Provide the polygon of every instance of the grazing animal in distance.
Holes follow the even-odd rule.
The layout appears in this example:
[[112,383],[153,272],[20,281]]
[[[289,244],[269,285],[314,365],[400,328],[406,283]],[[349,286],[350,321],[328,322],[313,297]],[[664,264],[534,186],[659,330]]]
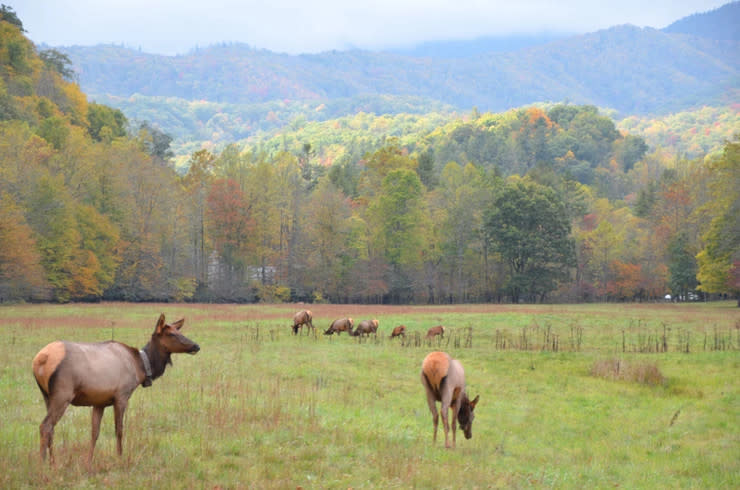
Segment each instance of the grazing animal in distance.
[[354,323],[352,318],[344,318],[333,321],[329,328],[324,332],[324,335],[331,335],[334,333],[341,334],[341,332],[348,332],[351,336]]
[[365,335],[376,334],[378,329],[379,323],[377,319],[373,319],[371,320],[364,320],[358,324],[354,331],[351,335],[358,336]]
[[33,373],[45,401],[47,413],[40,426],[40,457],[45,461],[47,449],[52,463],[53,459],[52,445],[55,426],[69,405],[80,406],[92,406],[92,433],[88,464],[92,462],[94,450],[99,433],[101,421],[105,407],[113,405],[118,456],[122,455],[123,421],[129,398],[138,386],[151,386],[153,380],[162,376],[174,353],[198,353],[200,346],[180,333],[185,319],[167,325],[163,313],[159,318],[149,341],[142,350],[114,341],[95,343],[81,343],[65,341],[55,341],[42,348],[34,358],[32,364]]
[[428,339],[435,338],[433,337],[440,335],[438,336],[444,337],[445,327],[440,325],[441,326],[436,326],[429,329],[427,333],[426,338]]
[[[472,435],[472,423],[474,419],[474,410],[479,400],[479,395],[471,402],[465,390],[465,379],[464,370],[461,363],[444,352],[435,351],[427,355],[422,362],[421,381],[425,388],[428,405],[433,417],[434,431],[433,441],[436,442],[439,416],[436,406],[436,402],[441,402],[441,410],[445,436],[445,448],[455,447],[456,440],[456,421],[459,420],[466,439],[470,439]],[[450,445],[448,435],[449,428],[448,421],[448,409],[452,409],[452,445]]]
[[401,325],[394,327],[394,328],[391,333],[390,337],[392,338],[396,337],[401,336],[405,337],[405,333],[406,329],[405,325]]
[[305,325],[311,330],[316,330],[312,323],[312,312],[309,310],[303,310],[296,313],[293,318],[293,327],[292,327],[294,335],[298,333],[299,329],[302,329],[302,326]]

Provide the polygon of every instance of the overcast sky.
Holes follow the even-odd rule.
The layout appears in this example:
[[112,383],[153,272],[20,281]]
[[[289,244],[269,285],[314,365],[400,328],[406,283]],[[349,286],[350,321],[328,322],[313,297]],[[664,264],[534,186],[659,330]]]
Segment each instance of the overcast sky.
[[685,16],[714,9],[731,1],[647,0],[377,0],[366,2],[346,0],[6,0],[5,4],[13,8],[23,23],[29,38],[37,44],[60,46],[114,43],[152,53],[182,54],[197,46],[202,47],[221,42],[244,42],[254,47],[296,54],[354,47],[368,49],[408,46],[424,41],[473,39],[478,37],[525,33],[585,33],[621,24],[662,28]]

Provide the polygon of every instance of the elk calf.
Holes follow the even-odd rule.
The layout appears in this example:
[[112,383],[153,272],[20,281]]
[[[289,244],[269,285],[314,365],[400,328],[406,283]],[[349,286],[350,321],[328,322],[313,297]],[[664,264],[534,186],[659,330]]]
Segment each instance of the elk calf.
[[400,325],[396,327],[395,327],[392,332],[390,336],[392,338],[399,336],[401,336],[405,337],[405,332],[406,328],[405,325]]
[[171,363],[171,353],[197,353],[201,348],[179,332],[184,322],[183,318],[171,325],[165,323],[165,316],[161,314],[149,341],[142,350],[114,341],[95,343],[80,343],[64,341],[55,341],[44,347],[34,358],[32,364],[33,373],[45,401],[47,413],[40,426],[40,457],[45,460],[47,448],[52,464],[53,460],[52,444],[55,426],[69,405],[80,406],[92,406],[92,433],[88,464],[92,462],[94,450],[99,433],[101,420],[105,408],[113,404],[118,455],[122,455],[122,444],[124,415],[130,396],[139,385],[146,387],[163,374],[167,365]]
[[[472,437],[472,423],[474,419],[474,409],[479,399],[478,395],[473,401],[469,400],[465,388],[465,377],[462,365],[459,361],[451,358],[448,353],[436,351],[429,354],[425,357],[422,364],[421,381],[425,389],[429,408],[432,414],[434,427],[433,441],[436,442],[439,417],[435,402],[441,402],[442,417],[445,434],[445,448],[455,447],[456,439],[456,422],[459,418],[461,428],[467,440]],[[449,428],[448,421],[448,411],[451,407],[452,411],[452,445],[450,445],[448,435]]]
[[426,338],[428,339],[435,338],[433,337],[440,335],[438,336],[444,337],[445,327],[440,325],[441,326],[436,326],[429,329],[427,333]]

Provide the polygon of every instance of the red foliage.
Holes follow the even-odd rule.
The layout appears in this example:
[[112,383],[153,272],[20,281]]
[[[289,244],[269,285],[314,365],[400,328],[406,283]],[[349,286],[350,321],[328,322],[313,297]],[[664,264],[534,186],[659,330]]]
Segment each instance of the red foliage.
[[250,217],[247,201],[237,182],[232,179],[221,179],[214,182],[210,189],[207,197],[209,225],[216,248],[222,255],[227,248],[234,250],[242,250],[247,246],[255,224],[254,219]]
[[582,221],[581,228],[585,231],[591,231],[595,229],[598,224],[598,216],[594,213],[590,213],[583,216]]

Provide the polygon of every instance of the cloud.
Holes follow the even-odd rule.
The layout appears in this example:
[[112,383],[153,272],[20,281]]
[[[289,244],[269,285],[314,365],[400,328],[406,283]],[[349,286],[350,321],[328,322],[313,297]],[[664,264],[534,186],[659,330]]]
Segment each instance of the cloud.
[[356,47],[371,49],[413,44],[424,41],[462,39],[518,33],[555,32],[583,33],[626,23],[660,28],[684,16],[720,7],[725,1],[655,0],[651,2],[632,0],[597,2],[590,0],[520,0],[516,2],[495,0],[379,0],[372,2],[347,2],[343,0],[276,0],[266,1],[212,0],[207,2],[187,0],[53,0],[29,0],[15,8],[33,41],[54,46],[79,44],[118,43],[147,51],[174,54],[221,42],[245,42],[255,47],[292,53],[309,52]]

